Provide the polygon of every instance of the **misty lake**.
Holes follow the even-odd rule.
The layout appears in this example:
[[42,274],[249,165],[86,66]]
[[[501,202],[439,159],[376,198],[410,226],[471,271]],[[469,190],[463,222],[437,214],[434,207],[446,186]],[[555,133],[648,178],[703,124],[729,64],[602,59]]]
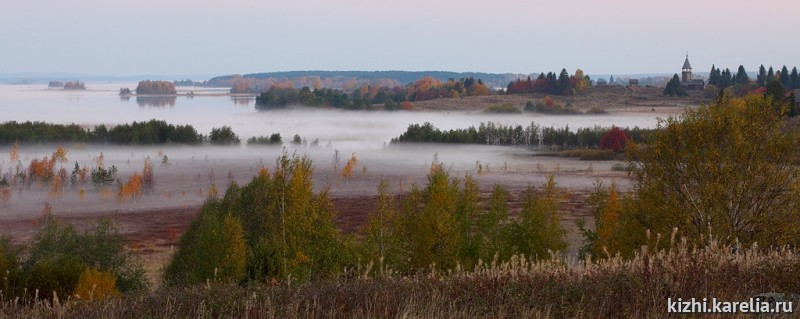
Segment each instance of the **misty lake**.
[[483,122],[492,122],[527,126],[532,122],[545,126],[563,127],[567,125],[573,130],[581,127],[610,126],[652,128],[657,124],[657,117],[665,118],[671,114],[660,112],[612,112],[600,115],[486,114],[478,111],[466,112],[434,112],[418,111],[414,112],[350,111],[319,109],[300,109],[257,112],[254,107],[255,98],[250,96],[235,97],[226,95],[228,88],[178,87],[179,94],[192,91],[196,96],[158,97],[121,97],[117,94],[120,88],[135,88],[136,83],[87,83],[87,90],[69,91],[58,89],[48,89],[46,84],[14,85],[0,85],[0,121],[40,121],[65,124],[73,123],[88,126],[103,124],[109,125],[158,119],[174,124],[192,124],[200,133],[208,134],[212,127],[229,126],[244,140],[252,136],[280,133],[286,141],[297,134],[311,141],[318,138],[321,144],[350,149],[379,149],[392,138],[404,132],[408,125],[429,122],[441,129],[465,128],[472,125],[476,126]]

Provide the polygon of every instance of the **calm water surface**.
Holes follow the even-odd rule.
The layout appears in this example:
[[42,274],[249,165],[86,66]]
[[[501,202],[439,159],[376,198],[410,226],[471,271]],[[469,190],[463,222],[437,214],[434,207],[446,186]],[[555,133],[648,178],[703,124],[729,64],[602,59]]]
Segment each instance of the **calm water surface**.
[[335,146],[354,148],[378,148],[403,132],[409,124],[429,122],[442,129],[464,128],[490,121],[504,124],[527,125],[534,121],[540,125],[560,127],[567,125],[572,129],[597,126],[654,127],[657,122],[656,118],[669,116],[663,113],[614,113],[599,115],[558,116],[537,114],[525,114],[509,115],[474,112],[364,112],[312,109],[302,109],[260,112],[255,111],[253,97],[234,97],[223,95],[228,89],[189,87],[178,87],[179,93],[194,91],[195,97],[184,96],[148,98],[139,97],[121,98],[117,94],[121,87],[135,89],[136,83],[86,83],[86,91],[68,91],[57,89],[48,89],[46,84],[24,85],[0,85],[0,121],[41,121],[66,124],[73,123],[90,126],[103,123],[109,125],[154,119],[160,119],[175,124],[191,124],[203,134],[208,134],[212,127],[229,126],[244,140],[252,136],[280,133],[287,142],[293,135],[298,134],[310,141],[318,138],[323,145],[330,143]]

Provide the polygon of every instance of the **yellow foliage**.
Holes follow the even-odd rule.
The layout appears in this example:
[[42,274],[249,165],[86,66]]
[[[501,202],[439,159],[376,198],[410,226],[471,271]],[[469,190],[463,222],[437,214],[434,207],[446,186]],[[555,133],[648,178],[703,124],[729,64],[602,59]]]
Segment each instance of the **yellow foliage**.
[[60,145],[59,145],[56,150],[52,155],[52,156],[53,161],[57,161],[63,163],[68,161],[67,155],[68,151]]
[[116,278],[114,274],[109,272],[105,272],[90,268],[86,268],[81,274],[75,289],[73,293],[77,299],[92,301],[101,301],[109,297],[115,297],[119,295],[119,293],[116,287]]
[[605,250],[612,253],[616,252],[619,247],[615,242],[615,235],[621,211],[621,206],[619,202],[616,186],[612,184],[610,192],[606,203],[600,214],[600,218],[597,224],[597,236],[598,236],[595,248],[596,253]]
[[358,164],[358,160],[354,152],[351,157],[346,164],[341,173],[341,176],[345,178],[349,178],[353,176],[353,171],[354,167]]

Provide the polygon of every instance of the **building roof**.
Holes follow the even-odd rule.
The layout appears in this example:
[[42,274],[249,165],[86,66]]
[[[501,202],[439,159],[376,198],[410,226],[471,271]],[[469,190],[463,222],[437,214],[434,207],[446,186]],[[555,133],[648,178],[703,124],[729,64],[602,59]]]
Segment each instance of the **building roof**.
[[687,55],[684,63],[682,69],[692,69],[692,68],[688,59],[688,55]]

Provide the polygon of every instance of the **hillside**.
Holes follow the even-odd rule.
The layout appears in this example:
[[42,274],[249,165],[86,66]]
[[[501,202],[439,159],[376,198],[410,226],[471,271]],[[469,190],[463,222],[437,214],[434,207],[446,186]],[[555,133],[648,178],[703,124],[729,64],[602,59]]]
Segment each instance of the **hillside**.
[[[427,71],[288,71],[286,72],[277,72],[255,73],[241,75],[242,78],[265,80],[270,79],[282,81],[298,82],[294,87],[299,87],[309,78],[327,79],[331,81],[333,88],[342,88],[347,81],[355,81],[359,83],[366,81],[372,83],[383,80],[395,81],[400,85],[404,85],[428,76],[443,81],[450,79],[473,78],[480,79],[491,87],[505,87],[508,82],[528,75],[514,74],[499,74],[493,73],[471,72]],[[229,86],[234,79],[240,75],[227,75],[212,78],[205,83],[210,86]]]

